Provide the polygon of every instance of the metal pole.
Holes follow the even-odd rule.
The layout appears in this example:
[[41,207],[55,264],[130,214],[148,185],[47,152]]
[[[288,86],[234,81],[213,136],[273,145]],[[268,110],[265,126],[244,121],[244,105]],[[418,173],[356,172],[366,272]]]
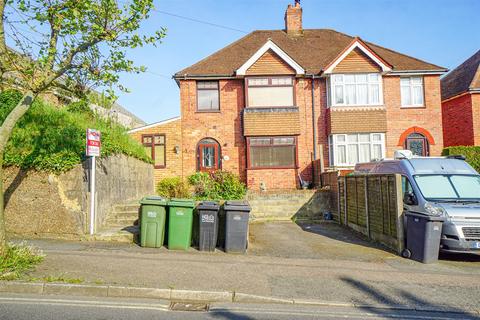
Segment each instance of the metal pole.
[[95,177],[96,157],[92,155],[91,160],[91,164],[90,185],[90,235],[93,235],[95,232]]

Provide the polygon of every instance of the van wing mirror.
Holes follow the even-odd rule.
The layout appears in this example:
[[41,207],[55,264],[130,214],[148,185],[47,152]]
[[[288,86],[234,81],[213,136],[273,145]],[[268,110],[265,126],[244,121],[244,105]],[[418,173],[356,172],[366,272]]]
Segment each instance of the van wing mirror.
[[414,193],[412,192],[406,192],[403,199],[403,202],[408,205],[417,205],[418,203],[417,199]]

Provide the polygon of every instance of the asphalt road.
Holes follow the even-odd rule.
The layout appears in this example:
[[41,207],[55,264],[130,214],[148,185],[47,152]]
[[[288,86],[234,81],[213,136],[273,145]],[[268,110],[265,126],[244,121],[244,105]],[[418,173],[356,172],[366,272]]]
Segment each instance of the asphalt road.
[[453,313],[424,312],[405,310],[371,309],[336,307],[326,306],[322,307],[310,306],[276,305],[270,304],[266,305],[226,304],[211,305],[209,312],[195,311],[171,311],[168,302],[153,300],[128,299],[130,300],[99,298],[92,299],[58,296],[45,296],[1,294],[0,299],[0,319],[5,320],[49,320],[53,319],[72,320],[87,320],[132,319],[136,320],[159,319],[174,319],[178,320],[197,319],[249,320],[254,319],[270,320],[297,319],[395,319],[417,320],[436,319],[442,320],[455,319],[480,319],[472,315]]

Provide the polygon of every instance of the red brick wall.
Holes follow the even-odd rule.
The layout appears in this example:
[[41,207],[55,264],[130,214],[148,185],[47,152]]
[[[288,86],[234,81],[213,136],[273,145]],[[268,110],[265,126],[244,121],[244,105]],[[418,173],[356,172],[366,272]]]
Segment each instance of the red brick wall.
[[472,101],[471,95],[467,94],[447,101],[442,102],[443,131],[444,143],[445,146],[469,145],[474,145],[474,134]]
[[180,83],[180,97],[182,121],[182,129],[181,129],[183,144],[182,154],[183,160],[184,175],[188,176],[196,172],[197,165],[196,150],[198,142],[204,138],[213,138],[220,144],[222,156],[228,155],[229,159],[222,161],[222,169],[232,172],[239,175],[244,181],[246,178],[245,166],[246,161],[245,148],[245,140],[242,133],[242,129],[241,112],[244,106],[243,80],[223,80],[219,81],[220,94],[220,111],[207,113],[203,112],[197,112],[196,103],[196,81],[192,80],[182,80]]
[[395,150],[404,149],[403,145],[399,145],[399,139],[403,132],[414,126],[422,128],[426,130],[433,136],[435,143],[430,146],[430,156],[438,156],[442,153],[443,145],[442,118],[441,102],[440,85],[439,76],[423,76],[424,86],[424,98],[425,106],[418,108],[401,108],[400,83],[400,76],[383,76],[384,100],[387,113],[386,154],[387,157],[392,157]]
[[247,182],[249,189],[254,190],[260,190],[261,183],[263,183],[267,190],[290,189],[295,188],[299,185],[297,175],[298,170],[294,169],[275,169],[267,170],[261,169],[263,170],[247,170],[248,181]]

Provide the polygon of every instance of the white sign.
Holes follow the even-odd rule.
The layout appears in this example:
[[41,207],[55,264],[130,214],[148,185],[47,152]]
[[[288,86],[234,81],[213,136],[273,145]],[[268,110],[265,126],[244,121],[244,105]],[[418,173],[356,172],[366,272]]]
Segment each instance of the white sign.
[[86,155],[95,157],[100,156],[101,138],[100,132],[98,130],[92,129],[87,129],[86,138]]

